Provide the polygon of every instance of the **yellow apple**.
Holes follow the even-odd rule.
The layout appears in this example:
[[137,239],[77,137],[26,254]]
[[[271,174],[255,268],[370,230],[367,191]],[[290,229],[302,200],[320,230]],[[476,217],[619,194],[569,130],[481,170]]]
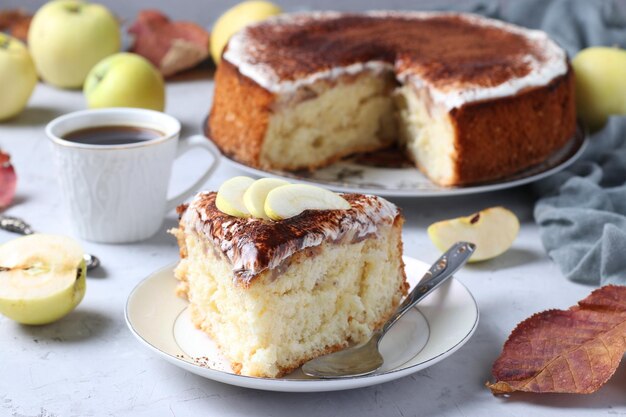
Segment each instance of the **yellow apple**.
[[441,221],[433,224],[428,228],[428,234],[435,246],[443,252],[458,241],[466,241],[476,244],[476,250],[470,259],[470,263],[493,258],[503,253],[510,248],[519,231],[520,226],[519,221],[513,212],[503,207],[493,207],[481,211],[470,216]]
[[283,13],[280,7],[268,1],[258,1],[246,1],[238,4],[226,11],[217,21],[213,27],[210,44],[212,57],[215,63],[220,64],[222,52],[228,41],[232,35],[244,27],[252,23],[267,19],[269,17]]
[[271,190],[280,186],[287,185],[290,183],[286,181],[274,178],[263,178],[258,180],[257,180],[248,187],[243,196],[243,201],[248,211],[256,218],[269,219],[265,212],[265,203],[267,196]]
[[83,250],[73,239],[63,236],[34,234],[10,241],[0,246],[0,313],[20,323],[35,325],[51,323],[61,318],[73,310],[83,298],[86,287],[86,269]]
[[225,181],[219,188],[216,198],[216,207],[224,213],[236,217],[250,217],[251,214],[246,207],[243,198],[244,194],[249,187],[255,182],[252,178],[244,176],[237,176]]
[[102,60],[91,70],[87,78],[83,89],[89,108],[116,107],[133,107],[151,109],[159,111],[163,111],[165,107],[165,88],[163,78],[159,71],[146,59],[136,54],[130,53],[118,53]]
[[626,50],[614,47],[590,47],[579,52],[572,61],[576,79],[576,97],[578,114],[589,126],[593,131],[602,128],[610,115],[626,115]]
[[267,195],[265,202],[265,213],[270,219],[279,220],[293,217],[301,213],[306,210],[346,210],[351,208],[350,204],[338,194],[323,188],[304,184],[291,184],[278,187],[271,190]]
[[37,82],[37,77],[34,65],[30,55],[24,44],[18,40],[1,32],[0,34],[0,120],[8,119],[17,115],[23,110],[27,103]]
[[94,65],[106,57],[119,51],[121,43],[121,36],[118,22],[109,10],[102,5],[75,0],[55,0],[44,5],[36,12],[31,23],[28,34],[28,43],[37,71],[43,80],[55,86],[63,88],[80,88],[83,84],[87,75]]

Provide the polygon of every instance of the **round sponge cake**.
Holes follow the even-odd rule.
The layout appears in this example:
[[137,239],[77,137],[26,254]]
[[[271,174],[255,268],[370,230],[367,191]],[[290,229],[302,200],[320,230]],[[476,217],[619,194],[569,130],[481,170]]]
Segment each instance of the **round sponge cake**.
[[469,14],[427,12],[374,12],[362,14],[325,12],[283,15],[246,28],[231,38],[215,77],[215,94],[206,132],[225,154],[251,166],[279,170],[313,169],[324,166],[355,152],[372,151],[399,144],[422,171],[437,183],[444,185],[463,185],[493,180],[513,174],[540,162],[567,143],[575,131],[575,113],[573,76],[565,52],[544,33]]

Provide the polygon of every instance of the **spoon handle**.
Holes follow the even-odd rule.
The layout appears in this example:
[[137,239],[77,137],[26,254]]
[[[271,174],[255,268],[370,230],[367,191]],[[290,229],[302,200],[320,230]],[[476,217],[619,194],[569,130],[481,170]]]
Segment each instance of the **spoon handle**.
[[18,218],[9,216],[0,215],[0,228],[7,231],[24,235],[29,235],[34,233],[32,229],[29,224],[22,220]]
[[430,268],[419,283],[408,295],[392,316],[385,324],[380,332],[380,338],[409,310],[448,279],[463,266],[474,252],[476,248],[474,244],[466,242],[458,242],[448,249]]

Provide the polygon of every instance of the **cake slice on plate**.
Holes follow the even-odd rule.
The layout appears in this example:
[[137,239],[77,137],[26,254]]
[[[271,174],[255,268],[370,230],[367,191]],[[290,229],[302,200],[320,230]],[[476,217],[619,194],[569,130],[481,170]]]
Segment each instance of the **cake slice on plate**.
[[[179,281],[178,294],[187,298],[193,322],[216,342],[223,353],[231,362],[234,372],[244,375],[262,377],[279,377],[297,368],[310,359],[368,339],[374,329],[383,324],[396,308],[408,288],[402,258],[401,232],[403,217],[395,205],[379,197],[355,194],[334,195],[346,204],[343,209],[305,210],[291,217],[278,220],[249,217],[238,217],[222,212],[216,204],[217,192],[198,193],[190,204],[179,207],[180,225],[173,231],[179,242],[181,260],[174,273]],[[285,212],[293,214],[293,205],[300,194],[311,204],[317,197],[316,187],[287,185],[274,195],[274,204],[283,207],[270,207],[271,218],[278,218]]]

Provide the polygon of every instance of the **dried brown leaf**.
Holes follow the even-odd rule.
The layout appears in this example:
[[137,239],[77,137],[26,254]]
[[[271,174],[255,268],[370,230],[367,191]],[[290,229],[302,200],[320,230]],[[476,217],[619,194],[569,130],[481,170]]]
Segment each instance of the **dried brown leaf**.
[[615,372],[626,350],[626,286],[609,285],[594,291],[586,298],[567,310],[550,310],[535,314],[518,325],[513,331],[506,342],[500,356],[493,365],[492,374],[497,382],[486,384],[493,394],[506,394],[517,391],[544,393],[593,393],[606,383]]
[[209,33],[195,23],[180,21],[174,22],[157,10],[143,10],[128,31],[133,34],[135,39],[131,51],[143,56],[154,64],[164,76],[169,76],[195,66],[209,56],[209,43],[210,37]]
[[20,9],[0,10],[0,31],[5,32],[18,39],[24,42],[27,42],[27,36],[32,16],[25,11]]

